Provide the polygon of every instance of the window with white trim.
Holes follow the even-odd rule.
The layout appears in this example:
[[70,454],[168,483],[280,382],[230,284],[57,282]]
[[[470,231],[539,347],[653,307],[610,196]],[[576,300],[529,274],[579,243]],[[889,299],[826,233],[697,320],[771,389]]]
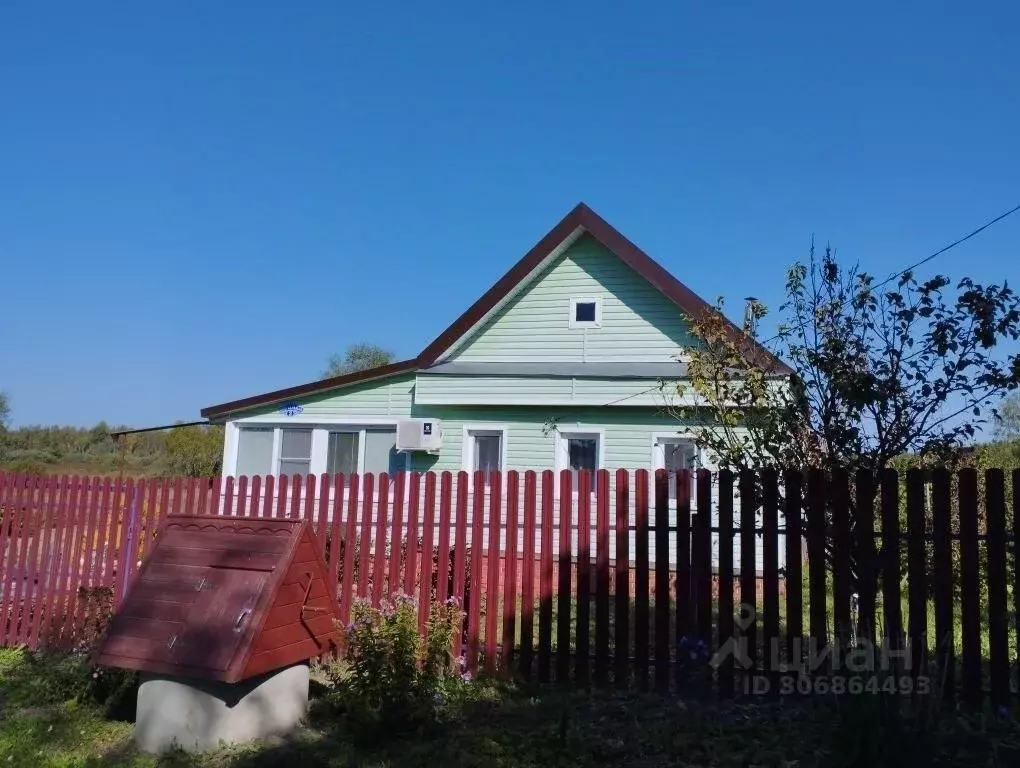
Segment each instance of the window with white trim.
[[486,489],[490,484],[491,473],[505,470],[505,428],[479,428],[467,427],[465,433],[462,467],[473,477],[475,472],[480,471],[484,473]]
[[[580,472],[589,472],[593,475],[595,471],[601,468],[602,458],[602,435],[598,432],[574,431],[558,432],[556,464],[557,473],[564,469],[571,469],[572,479],[572,487],[576,493]],[[591,479],[591,487],[594,488],[594,475]]]
[[656,439],[654,446],[654,454],[653,469],[666,469],[669,474],[669,499],[676,499],[676,472],[680,469],[697,470],[699,461],[699,452],[695,441],[689,438],[673,437],[661,437]]
[[406,469],[406,460],[407,454],[396,451],[396,429],[385,427],[369,428],[351,428],[330,430],[327,446],[326,466],[325,471],[334,476],[341,473],[346,477],[356,473],[377,475],[384,472],[393,475]]
[[568,322],[568,328],[601,328],[602,315],[601,310],[601,299],[597,297],[575,297],[570,299]]
[[237,450],[235,466],[235,475],[242,476],[268,475],[272,473],[274,445],[274,428],[250,428],[246,427],[238,430],[237,437]]
[[281,475],[306,475],[310,473],[312,442],[312,429],[281,429],[280,453],[277,465],[277,473]]
[[332,476],[340,474],[347,478],[354,474],[358,473],[361,441],[359,431],[331,431],[328,438],[327,451],[326,472]]
[[340,426],[324,425],[294,426],[260,425],[254,426],[238,425],[233,472],[235,476],[314,474],[324,473],[349,475],[371,473],[375,475],[385,472],[391,475],[408,470],[408,453],[396,451],[396,430],[394,426]]
[[393,475],[406,469],[406,453],[396,452],[396,429],[365,429],[364,434],[363,466],[362,473],[378,475],[383,472]]

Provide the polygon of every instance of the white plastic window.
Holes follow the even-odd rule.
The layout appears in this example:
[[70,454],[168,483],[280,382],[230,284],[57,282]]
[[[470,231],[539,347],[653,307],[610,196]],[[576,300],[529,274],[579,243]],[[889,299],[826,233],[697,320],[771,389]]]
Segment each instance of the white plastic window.
[[568,322],[569,328],[600,328],[602,323],[601,301],[599,297],[575,297],[570,300]]

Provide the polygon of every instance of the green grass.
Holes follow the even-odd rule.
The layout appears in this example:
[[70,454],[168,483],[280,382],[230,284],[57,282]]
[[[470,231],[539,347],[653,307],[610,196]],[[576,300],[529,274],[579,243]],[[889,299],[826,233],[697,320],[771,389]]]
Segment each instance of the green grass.
[[[131,744],[131,723],[107,719],[98,707],[61,698],[66,673],[55,671],[56,684],[48,684],[45,669],[24,652],[0,650],[0,765],[39,768],[96,768],[103,765],[133,768],[250,768],[371,766],[377,768],[400,766],[507,766],[554,768],[558,766],[766,766],[801,767],[850,765],[848,747],[876,732],[875,712],[868,708],[863,721],[848,711],[846,703],[824,698],[774,703],[755,698],[732,702],[682,700],[632,692],[589,692],[558,687],[528,688],[512,684],[481,681],[466,686],[444,711],[441,720],[412,732],[388,734],[382,742],[366,745],[353,741],[342,719],[318,700],[305,726],[290,738],[230,748],[195,757],[178,752],[156,757],[139,753]],[[937,746],[939,758],[924,765],[1003,766],[1020,764],[1020,725],[1013,719],[951,716],[934,731],[898,731],[896,743],[921,738]]]

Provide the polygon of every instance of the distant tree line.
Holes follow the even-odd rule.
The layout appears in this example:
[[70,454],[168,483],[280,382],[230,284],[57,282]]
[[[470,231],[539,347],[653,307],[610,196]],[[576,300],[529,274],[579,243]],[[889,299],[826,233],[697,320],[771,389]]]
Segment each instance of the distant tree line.
[[[222,426],[192,426],[114,437],[113,433],[124,431],[131,427],[109,425],[104,420],[90,428],[59,426],[27,426],[8,429],[12,410],[10,397],[0,390],[0,471],[38,473],[81,473],[182,476],[200,477],[218,475],[222,469],[223,431]],[[335,354],[329,357],[320,378],[332,378],[388,364],[395,358],[391,351],[369,343],[348,345],[343,355]]]
[[53,473],[57,472],[106,474],[120,471],[133,475],[211,476],[220,472],[224,432],[220,426],[191,426],[152,432],[125,435],[117,440],[111,433],[130,428],[113,426],[101,422],[90,428],[55,426],[28,426],[11,429],[0,428],[0,470],[35,473]]

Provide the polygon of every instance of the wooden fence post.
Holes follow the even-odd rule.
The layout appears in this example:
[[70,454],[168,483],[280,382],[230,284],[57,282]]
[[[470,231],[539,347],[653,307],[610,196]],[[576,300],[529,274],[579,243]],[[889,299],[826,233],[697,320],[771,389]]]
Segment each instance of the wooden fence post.
[[921,672],[927,656],[927,592],[925,538],[925,491],[923,470],[911,467],[906,474],[907,528],[908,534],[907,561],[908,581],[908,617],[911,667],[910,673],[915,680]]
[[631,556],[629,545],[630,528],[629,493],[629,472],[621,468],[616,472],[615,525],[616,543],[615,588],[614,686],[621,688],[628,684],[630,676],[630,566]]
[[870,471],[860,470],[855,476],[856,496],[856,523],[854,533],[854,544],[856,555],[858,574],[857,584],[859,597],[858,604],[858,620],[855,630],[858,636],[874,642],[879,636],[875,630],[877,591],[876,556],[875,543],[875,514],[874,510],[875,490],[874,477]]
[[533,676],[534,638],[535,580],[536,538],[538,522],[536,516],[537,487],[535,470],[527,470],[524,477],[524,522],[522,561],[522,598],[520,668],[523,678],[530,681]]
[[[468,491],[468,472],[461,470],[457,475],[456,515],[454,555],[454,584],[453,591],[461,607],[462,612],[466,613],[468,606],[468,597],[466,593],[467,573],[467,525],[469,514]],[[458,632],[454,640],[455,646],[455,652],[458,657],[463,658],[465,651],[465,636],[463,630]]]
[[554,476],[552,470],[543,470],[542,475],[542,494],[540,588],[539,632],[538,653],[538,678],[541,683],[550,681],[553,601],[553,522],[554,500]]
[[712,520],[711,475],[708,470],[702,469],[697,472],[697,516],[692,522],[692,577],[694,588],[694,600],[696,620],[697,638],[705,647],[710,649],[712,642],[712,590],[713,584],[712,571],[711,518]]
[[[719,546],[718,580],[719,584],[718,611],[718,640],[720,649],[734,639],[734,515],[733,492],[733,473],[726,468],[718,472]],[[734,660],[732,654],[727,654],[718,669],[718,683],[720,696],[731,698],[734,694]]]
[[[501,478],[500,472],[490,473],[489,505],[487,561],[485,644],[485,666],[487,674],[494,676],[497,670],[497,634],[500,563],[501,512],[502,505]],[[475,494],[484,493],[484,474],[478,471],[475,476]],[[481,540],[478,548],[481,552]]]
[[[405,567],[403,592],[408,595],[414,595],[419,563],[418,551],[419,541],[419,507],[420,483],[421,475],[417,472],[411,472],[409,477],[407,493],[408,499],[407,540],[405,558]],[[459,644],[455,655],[459,655]]]
[[778,692],[778,670],[775,662],[779,659],[779,544],[778,517],[779,495],[778,472],[772,469],[762,471],[763,587],[763,637],[762,652],[771,685],[769,692],[774,697]]
[[[386,562],[386,541],[388,526],[390,475],[385,472],[378,474],[378,499],[375,523],[375,540],[372,570],[372,603],[374,607],[379,607],[384,594],[384,586],[387,573]],[[370,501],[366,498],[366,504]],[[371,542],[370,536],[367,542]]]
[[[342,603],[343,598],[339,593],[340,550],[343,539],[343,513],[346,479],[342,473],[337,473],[333,479],[332,518],[329,537],[329,557],[328,561],[329,575],[329,587],[332,595]],[[253,491],[257,500],[257,483],[253,483]]]
[[[786,635],[787,661],[794,670],[798,670],[803,660],[804,633],[803,628],[803,578],[802,567],[804,556],[804,546],[802,520],[803,516],[802,494],[803,478],[799,471],[787,470],[784,474],[784,488],[785,494],[783,511],[786,535],[785,589],[786,611]],[[794,671],[794,683],[797,677]]]
[[965,701],[975,708],[980,707],[983,700],[981,666],[979,550],[978,545],[978,501],[977,472],[972,468],[961,469],[958,476],[961,564],[962,680],[962,690]]
[[635,620],[634,640],[635,646],[635,677],[640,690],[646,690],[648,686],[649,658],[649,542],[648,519],[648,471],[640,468],[635,474],[635,551],[634,555],[635,573],[635,604],[634,608]]
[[468,617],[468,638],[467,667],[471,674],[477,674],[480,636],[479,630],[482,592],[482,562],[485,550],[483,544],[484,518],[484,509],[483,474],[479,471],[473,475],[473,503],[471,537],[471,579],[469,605],[467,609]]
[[[419,633],[425,633],[430,611],[431,587],[433,564],[433,546],[435,530],[436,510],[436,476],[434,472],[428,472],[425,477],[423,527],[423,542],[420,555],[421,569],[421,579],[419,587]],[[471,595],[477,594],[477,584],[472,584]],[[465,603],[464,610],[468,611],[470,607]],[[470,625],[470,615],[467,619]],[[472,669],[472,674],[477,670]],[[437,574],[437,585],[439,579]]]
[[608,684],[609,650],[609,584],[610,580],[609,567],[609,472],[603,468],[597,472],[596,502],[596,602],[594,676],[596,685],[603,687]]
[[826,479],[823,471],[812,469],[808,471],[807,484],[807,542],[808,550],[809,592],[810,644],[809,658],[817,656],[826,646],[828,641],[826,596],[827,598],[825,544],[826,534]]
[[406,472],[400,471],[394,477],[394,485],[393,508],[391,518],[390,553],[389,571],[387,577],[387,593],[391,599],[398,593],[403,591],[400,577],[401,573],[402,560],[406,561],[406,552],[408,544],[405,543],[403,527],[404,525],[403,514],[405,495]]
[[756,514],[758,505],[755,473],[749,470],[741,470],[739,484],[740,500],[740,584],[742,628],[742,635],[746,643],[745,652],[751,667],[745,671],[745,676],[755,673],[758,662],[757,633],[758,614],[757,593]]
[[577,591],[575,676],[578,683],[584,686],[588,685],[590,677],[591,542],[591,520],[592,472],[582,471],[578,473],[577,548]]
[[988,469],[985,474],[988,566],[988,609],[991,697],[993,707],[1008,706],[1010,702],[1010,666],[1008,652],[1008,621],[1007,614],[1005,496],[1004,475],[1002,469]]
[[504,674],[510,676],[514,667],[514,644],[516,627],[517,595],[517,550],[519,514],[519,473],[515,470],[509,470],[506,475],[506,528],[507,532],[504,550],[503,605],[502,617],[503,631],[501,654]]
[[441,603],[446,601],[454,585],[455,575],[451,573],[451,559],[450,540],[452,489],[452,474],[448,471],[443,471],[440,476],[440,490],[439,494],[440,502],[438,541],[438,553],[436,561],[436,599]]
[[572,478],[570,470],[563,469],[560,474],[559,530],[557,624],[557,683],[566,683],[569,679],[571,648],[571,625],[572,525]]
[[[349,492],[348,509],[344,540],[342,588],[340,598],[341,618],[345,624],[349,623],[354,597],[353,572],[358,561],[356,551],[358,529],[357,524],[359,492],[359,476],[355,473],[348,476]],[[268,476],[267,481],[267,508],[270,502],[271,484],[272,476]]]
[[692,568],[691,474],[689,470],[678,470],[676,478],[676,551],[675,617],[676,685],[678,690],[682,688],[684,673],[681,646],[695,634],[694,629],[698,621],[703,621],[705,617],[698,617],[695,610]]
[[656,578],[654,615],[655,637],[654,674],[656,690],[668,693],[670,676],[669,587],[669,475],[665,469],[657,469],[654,476],[655,486],[654,491],[655,505],[654,514],[655,536],[655,572]]
[[950,473],[944,467],[932,470],[933,541],[935,640],[937,664],[937,672],[941,676],[943,697],[950,701],[955,697],[955,673],[953,597],[953,570],[951,540],[951,507],[952,479]]

